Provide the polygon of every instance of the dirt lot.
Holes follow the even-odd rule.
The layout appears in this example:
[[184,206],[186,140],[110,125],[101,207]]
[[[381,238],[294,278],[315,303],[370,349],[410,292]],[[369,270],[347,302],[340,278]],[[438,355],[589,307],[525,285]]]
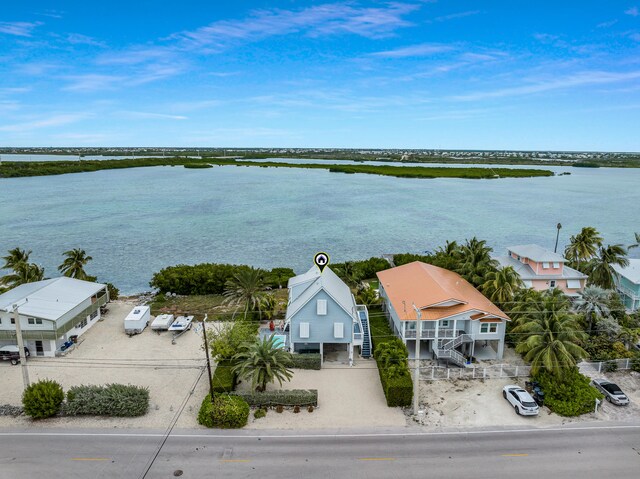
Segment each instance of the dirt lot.
[[606,420],[611,421],[640,420],[640,374],[629,371],[606,374],[607,378],[617,383],[630,398],[631,404],[625,407],[619,407],[604,402],[598,413],[587,414],[577,418],[564,418],[550,412],[548,408],[543,407],[538,417],[528,417],[518,416],[508,402],[502,396],[502,388],[509,384],[516,384],[524,387],[524,378],[515,378],[479,380],[450,380],[426,381],[421,384],[421,399],[425,412],[424,426],[435,428],[462,427],[517,426],[523,425],[541,427],[545,427],[581,421],[597,421]]

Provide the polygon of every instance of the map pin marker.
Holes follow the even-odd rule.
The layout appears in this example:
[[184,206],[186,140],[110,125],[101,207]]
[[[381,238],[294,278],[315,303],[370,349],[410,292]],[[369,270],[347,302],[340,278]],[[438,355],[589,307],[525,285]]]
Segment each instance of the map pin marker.
[[320,252],[315,255],[314,260],[315,265],[319,268],[320,272],[322,273],[324,269],[327,265],[329,262],[329,255],[323,252]]

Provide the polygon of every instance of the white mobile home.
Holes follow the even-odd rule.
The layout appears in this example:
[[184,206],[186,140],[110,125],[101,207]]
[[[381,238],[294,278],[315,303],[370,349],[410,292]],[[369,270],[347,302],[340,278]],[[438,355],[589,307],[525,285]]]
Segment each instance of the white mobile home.
[[127,316],[124,320],[124,329],[126,334],[131,335],[142,333],[149,323],[151,318],[149,306],[136,306]]
[[151,329],[157,331],[164,330],[168,330],[171,325],[174,321],[174,314],[162,314],[157,316],[151,324]]
[[0,346],[17,343],[15,321],[12,312],[14,304],[18,306],[20,324],[25,345],[30,349],[32,355],[41,356],[55,356],[55,352],[73,336],[81,336],[100,319],[100,307],[109,301],[107,285],[63,277],[20,285],[0,295]]

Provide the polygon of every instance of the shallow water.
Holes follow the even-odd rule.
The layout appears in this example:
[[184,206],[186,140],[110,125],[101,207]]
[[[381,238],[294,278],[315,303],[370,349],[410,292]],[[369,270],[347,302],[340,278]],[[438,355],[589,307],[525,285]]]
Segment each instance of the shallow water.
[[154,167],[28,178],[0,179],[0,253],[17,246],[33,250],[32,259],[46,267],[47,276],[55,276],[64,251],[79,246],[94,258],[86,270],[103,281],[113,281],[125,294],[146,290],[153,272],[171,264],[207,262],[244,263],[262,267],[289,266],[300,272],[311,266],[314,254],[321,249],[328,252],[334,261],[364,258],[380,254],[431,250],[449,240],[461,240],[475,235],[486,240],[498,251],[515,244],[538,243],[553,249],[558,221],[563,224],[559,247],[584,225],[593,225],[601,231],[607,242],[629,244],[640,225],[637,207],[640,202],[640,169],[595,169],[548,167],[555,171],[571,171],[571,176],[485,180],[445,179],[409,179],[370,175],[348,175],[319,170],[225,166],[208,169],[187,169],[180,167]]

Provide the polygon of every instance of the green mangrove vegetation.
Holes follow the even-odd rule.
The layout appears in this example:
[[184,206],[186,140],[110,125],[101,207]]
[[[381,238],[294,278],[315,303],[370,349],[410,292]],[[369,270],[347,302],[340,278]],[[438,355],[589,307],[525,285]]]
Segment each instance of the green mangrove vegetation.
[[302,164],[268,161],[241,161],[225,158],[192,158],[169,157],[165,158],[146,158],[111,160],[53,161],[41,162],[19,162],[3,161],[0,165],[0,178],[7,178],[56,175],[114,169],[159,166],[183,166],[187,168],[209,168],[213,166],[231,166],[318,169],[329,170],[330,172],[352,174],[358,173],[409,178],[456,178],[479,179],[554,176],[552,171],[540,169],[481,168],[447,167],[408,167],[385,165],[381,166],[361,164],[348,165],[328,164]]

